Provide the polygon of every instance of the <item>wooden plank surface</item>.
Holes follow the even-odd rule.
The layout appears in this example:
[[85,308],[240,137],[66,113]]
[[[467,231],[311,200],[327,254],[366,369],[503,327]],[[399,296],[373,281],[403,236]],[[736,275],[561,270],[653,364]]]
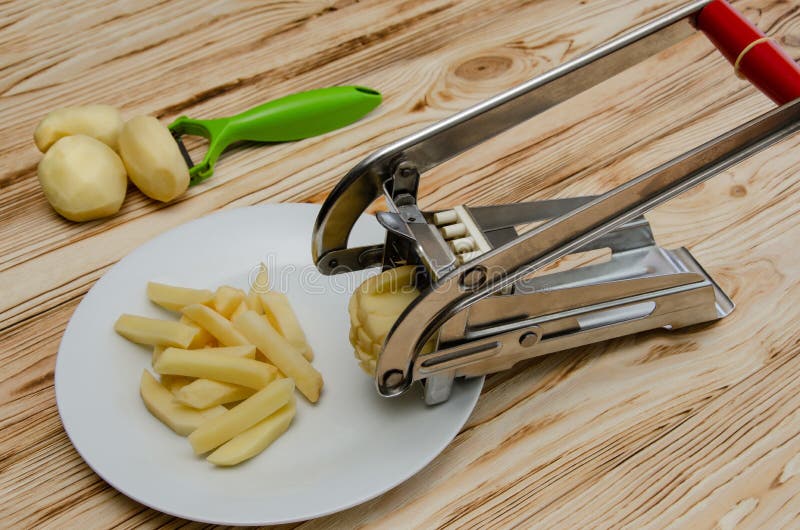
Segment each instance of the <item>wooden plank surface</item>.
[[[344,172],[370,151],[538,74],[678,5],[678,0],[394,1],[372,0],[142,2],[7,2],[0,4],[0,295],[0,519],[3,527],[201,527],[149,510],[109,488],[77,455],[61,427],[54,399],[53,373],[58,342],[73,311],[91,285],[122,256],[162,231],[217,209],[280,201],[321,202]],[[648,215],[663,246],[688,246],[739,306],[722,322],[672,332],[658,331],[548,356],[490,378],[471,420],[451,446],[420,474],[381,497],[341,513],[302,524],[301,528],[513,527],[796,528],[800,525],[800,232],[800,136],[786,140]],[[423,207],[495,203],[602,192],[768,109],[772,103],[739,79],[702,36],[698,35],[426,175],[421,191]],[[30,140],[35,124],[47,110],[63,105],[102,102],[119,106],[128,117],[143,112],[161,117],[225,115],[286,93],[335,84],[364,84],[384,92],[386,102],[365,120],[343,131],[298,143],[236,149],[221,160],[215,177],[169,206],[158,205],[131,189],[121,212],[108,220],[81,224],[68,223],[49,210],[34,173],[40,156]],[[800,7],[791,0],[742,0],[734,4],[796,57],[800,56]]]

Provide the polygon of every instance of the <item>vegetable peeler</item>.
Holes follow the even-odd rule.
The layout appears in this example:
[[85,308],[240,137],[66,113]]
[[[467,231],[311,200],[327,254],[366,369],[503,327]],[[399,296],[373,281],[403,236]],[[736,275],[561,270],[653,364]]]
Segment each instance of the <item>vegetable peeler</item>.
[[[301,92],[270,101],[233,116],[203,120],[181,116],[168,126],[190,170],[190,186],[199,183],[213,175],[214,165],[221,154],[230,144],[241,141],[276,142],[294,141],[326,133],[348,125],[362,118],[381,103],[381,94],[374,89],[358,86],[337,86]],[[185,134],[201,136],[209,140],[207,152],[200,164],[194,164],[181,138]]]
[[[533,79],[381,149],[355,166],[335,187],[323,205],[313,230],[312,255],[321,273],[333,274],[377,266],[385,268],[418,263],[420,295],[409,305],[388,334],[378,356],[375,379],[378,392],[385,397],[401,394],[415,381],[423,381],[427,404],[441,403],[449,398],[454,378],[479,376],[507,369],[522,360],[659,327],[673,329],[725,318],[735,305],[686,248],[668,249],[658,247],[644,213],[800,130],[800,67],[772,40],[767,38],[724,0],[705,0],[692,2]],[[450,158],[574,96],[691,35],[696,30],[702,30],[732,64],[737,74],[749,80],[780,106],[601,195],[482,207],[461,206],[446,211],[421,211],[416,204],[420,175]],[[375,215],[387,232],[383,245],[348,249],[348,235],[359,216],[378,197],[384,196],[389,210]],[[611,261],[529,278],[532,274],[569,253],[610,247]],[[437,345],[432,353],[420,353],[432,337]],[[540,222],[530,231],[519,233],[515,227]]]

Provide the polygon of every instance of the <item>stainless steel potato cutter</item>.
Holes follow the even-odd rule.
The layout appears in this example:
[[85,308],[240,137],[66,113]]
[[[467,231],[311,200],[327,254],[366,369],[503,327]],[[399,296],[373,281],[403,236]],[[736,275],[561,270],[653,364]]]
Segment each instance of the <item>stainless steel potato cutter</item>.
[[[640,27],[538,77],[383,148],[356,165],[333,190],[321,209],[313,234],[313,257],[320,272],[333,274],[378,266],[388,268],[404,264],[420,264],[422,294],[406,309],[387,336],[377,361],[376,384],[381,396],[402,394],[416,380],[424,382],[426,403],[433,404],[447,400],[455,377],[475,377],[506,369],[525,359],[654,328],[673,329],[723,318],[733,310],[734,304],[685,247],[672,250],[659,247],[643,214],[800,129],[800,67],[722,0],[696,1]],[[416,201],[420,175],[448,159],[524,121],[688,37],[696,28],[705,32],[737,69],[778,103],[778,107],[602,195],[493,206],[461,207],[441,212],[420,211]],[[387,231],[383,245],[348,249],[347,240],[355,221],[379,197],[384,196],[389,209],[376,217]],[[529,278],[534,272],[571,253],[608,247],[612,252],[610,261]],[[435,336],[436,351],[421,355],[422,346]],[[520,235],[516,227],[538,222],[538,226]]]

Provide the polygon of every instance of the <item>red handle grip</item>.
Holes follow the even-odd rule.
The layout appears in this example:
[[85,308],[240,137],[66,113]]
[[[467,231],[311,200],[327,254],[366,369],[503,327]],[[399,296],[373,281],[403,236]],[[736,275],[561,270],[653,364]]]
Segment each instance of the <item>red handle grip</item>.
[[765,35],[738,12],[726,0],[714,0],[701,10],[696,17],[695,24],[713,43],[732,64],[736,65],[738,60],[738,72],[777,104],[782,105],[800,97],[800,67],[774,40],[766,40],[753,44],[761,39],[765,39]]

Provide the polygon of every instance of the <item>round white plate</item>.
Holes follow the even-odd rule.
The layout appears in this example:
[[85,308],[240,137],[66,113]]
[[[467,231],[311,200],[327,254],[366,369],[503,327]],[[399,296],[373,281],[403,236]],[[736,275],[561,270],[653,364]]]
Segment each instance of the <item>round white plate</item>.
[[[204,522],[235,525],[259,525],[300,521],[336,512],[373,498],[411,477],[443,450],[463,426],[478,399],[483,379],[458,382],[448,403],[426,408],[419,387],[397,399],[380,398],[371,379],[358,368],[348,341],[349,322],[346,307],[350,292],[370,273],[358,273],[328,277],[319,274],[310,261],[310,238],[318,206],[299,204],[274,204],[221,211],[172,229],[138,248],[111,268],[86,295],[69,322],[58,352],[55,377],[57,404],[65,430],[78,452],[95,472],[122,493],[146,505],[169,514]],[[193,453],[187,440],[173,433],[148,413],[139,398],[138,385],[142,369],[150,369],[151,350],[124,340],[113,332],[113,323],[122,312],[157,317],[172,316],[146,300],[145,289],[148,280],[206,288],[229,284],[247,289],[250,273],[262,260],[270,269],[272,287],[287,293],[301,321],[316,356],[314,364],[324,377],[325,385],[317,406],[298,398],[298,414],[289,430],[263,453],[235,468],[216,468]],[[356,226],[350,241],[355,245],[380,242],[382,231],[374,219],[365,216]]]

